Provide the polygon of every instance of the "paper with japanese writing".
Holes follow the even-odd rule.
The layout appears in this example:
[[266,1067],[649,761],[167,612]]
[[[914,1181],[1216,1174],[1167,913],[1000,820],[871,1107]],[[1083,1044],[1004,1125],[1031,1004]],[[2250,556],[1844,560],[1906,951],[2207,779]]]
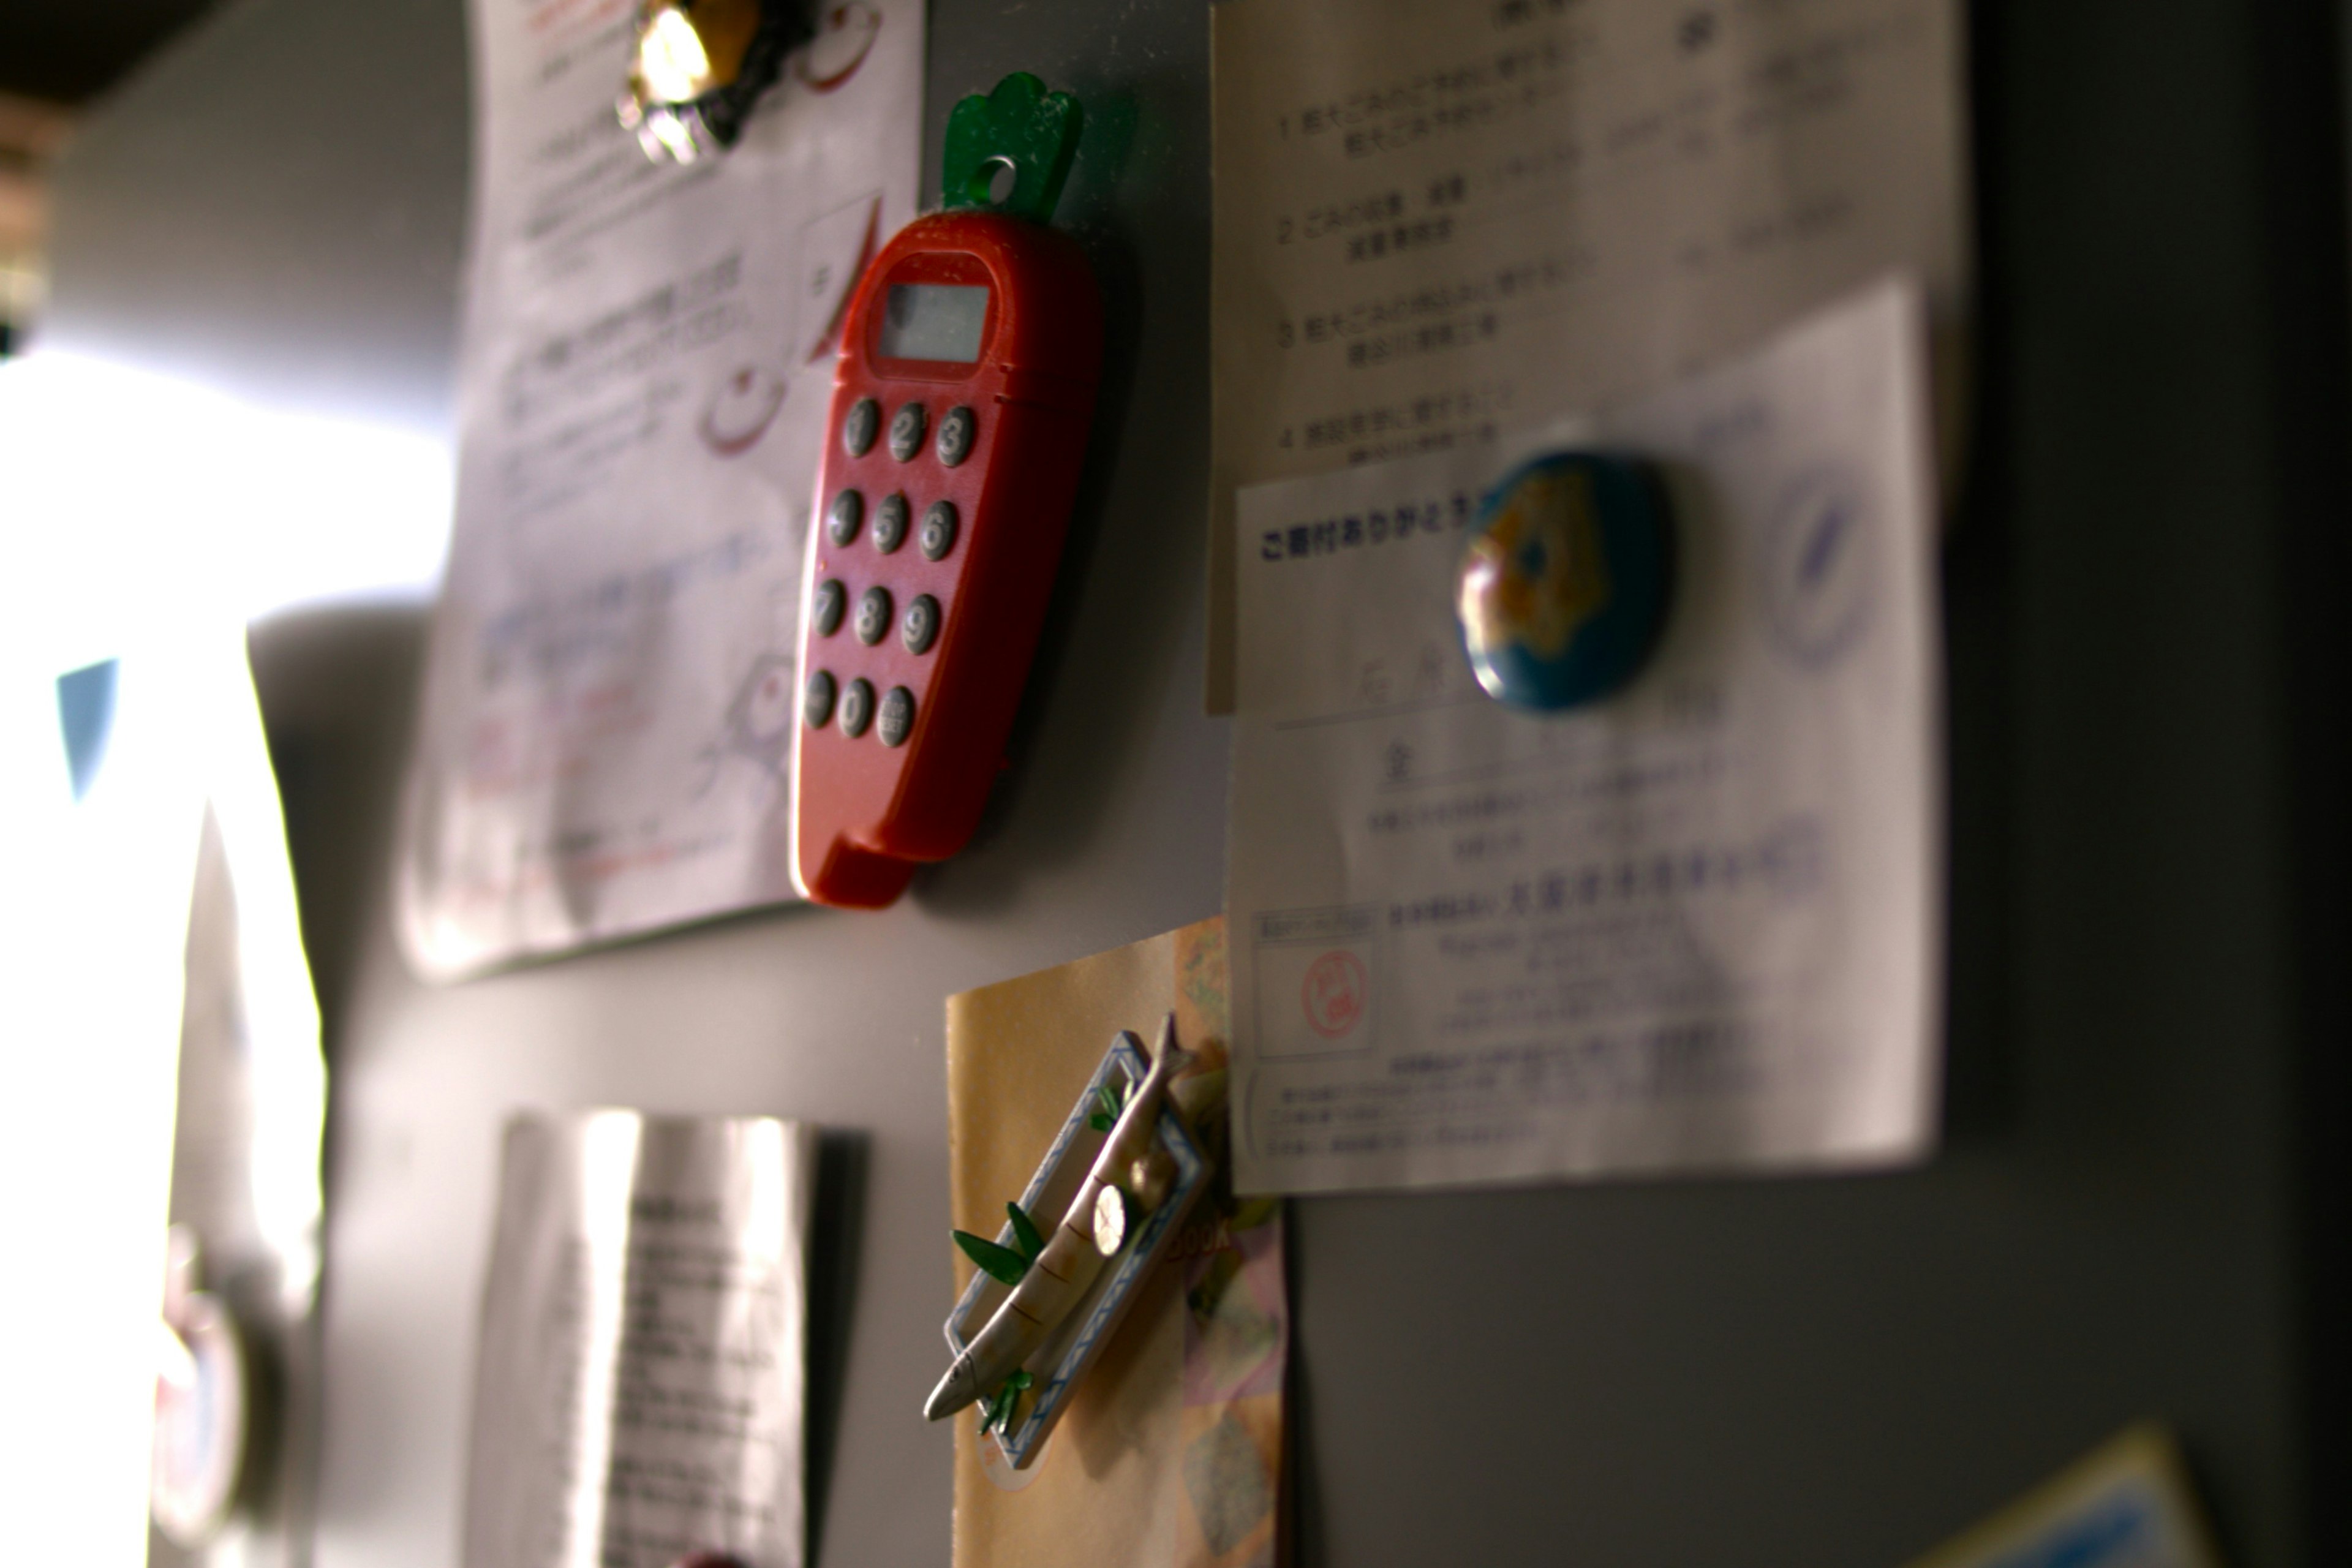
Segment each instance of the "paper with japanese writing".
[[840,326],[864,263],[914,211],[922,118],[923,0],[857,0],[824,9],[820,35],[789,60],[730,153],[685,167],[651,164],[614,118],[637,7],[621,1],[474,0],[478,122],[475,237],[460,371],[457,516],[446,583],[434,629],[399,848],[400,930],[419,969],[438,976],[794,897],[788,868],[790,740],[798,708],[795,628],[800,574]]
[[496,1227],[483,1298],[466,1490],[462,1568],[670,1568],[695,1552],[723,1552],[746,1568],[799,1568],[807,1560],[803,1481],[808,1241],[816,1144],[812,1128],[774,1119],[656,1117],[611,1109],[572,1115],[518,1114],[505,1131]]
[[1552,396],[1591,407],[1655,390],[1893,268],[1920,277],[1939,329],[1957,322],[1967,274],[1962,37],[1958,0],[1224,0],[1212,8],[1214,70],[1213,423],[1208,696],[1213,709],[1231,704],[1234,491],[1241,486],[1424,452],[1540,421]]
[[1585,710],[1536,714],[1493,702],[1474,682],[1449,596],[1479,493],[1523,450],[1497,445],[1257,487],[1241,496],[1241,686],[1234,744],[1228,906],[1234,977],[1237,1180],[1245,1191],[1299,1191],[1521,1180],[1618,1172],[1883,1163],[1917,1157],[1933,1141],[1939,958],[1938,676],[1929,581],[1932,489],[1916,293],[1891,281],[1788,332],[1749,357],[1566,432],[1661,464],[1674,497],[1677,582],[1660,647],[1628,689]]

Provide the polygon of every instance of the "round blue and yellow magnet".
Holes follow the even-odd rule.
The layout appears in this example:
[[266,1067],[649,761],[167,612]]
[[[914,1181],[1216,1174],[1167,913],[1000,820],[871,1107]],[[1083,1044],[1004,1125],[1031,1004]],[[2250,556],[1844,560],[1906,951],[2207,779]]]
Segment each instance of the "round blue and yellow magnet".
[[1660,638],[1672,590],[1675,541],[1667,492],[1656,468],[1637,458],[1605,453],[1566,451],[1544,455],[1516,468],[1487,493],[1457,573],[1454,602],[1468,658],[1483,689],[1494,699],[1520,707],[1554,711],[1592,702],[1622,688],[1641,669]]

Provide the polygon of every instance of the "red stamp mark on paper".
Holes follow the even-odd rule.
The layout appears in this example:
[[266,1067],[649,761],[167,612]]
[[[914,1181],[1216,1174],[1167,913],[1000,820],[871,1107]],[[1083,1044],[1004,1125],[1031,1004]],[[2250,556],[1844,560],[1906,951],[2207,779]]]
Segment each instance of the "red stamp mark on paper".
[[1302,1003],[1309,1026],[1324,1037],[1335,1037],[1349,1033],[1363,1015],[1369,984],[1363,965],[1353,953],[1340,949],[1323,954],[1309,967],[1302,986]]

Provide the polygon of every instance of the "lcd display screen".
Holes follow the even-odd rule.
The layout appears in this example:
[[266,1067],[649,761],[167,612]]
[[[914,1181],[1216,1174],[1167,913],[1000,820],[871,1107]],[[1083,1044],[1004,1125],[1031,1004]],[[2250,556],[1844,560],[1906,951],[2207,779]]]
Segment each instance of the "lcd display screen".
[[976,362],[980,353],[990,294],[987,286],[912,284],[888,286],[878,347],[883,357],[963,363]]

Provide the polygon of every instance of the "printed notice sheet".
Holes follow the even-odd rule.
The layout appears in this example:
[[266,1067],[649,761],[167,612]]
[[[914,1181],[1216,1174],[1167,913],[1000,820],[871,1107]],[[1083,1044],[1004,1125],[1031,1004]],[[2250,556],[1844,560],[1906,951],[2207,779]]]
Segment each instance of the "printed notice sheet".
[[569,1117],[517,1116],[506,1130],[497,1227],[483,1304],[467,1495],[463,1568],[667,1568],[694,1552],[724,1552],[749,1568],[799,1568],[805,1560],[803,1462],[807,1242],[815,1147],[812,1129],[769,1118],[660,1118],[607,1110]]
[[1452,447],[1547,418],[1546,398],[1585,408],[1613,405],[1738,349],[1890,269],[1920,277],[1940,337],[1957,323],[1966,276],[1962,35],[1954,0],[1223,0],[1214,6],[1213,462],[1208,686],[1213,709],[1230,706],[1235,489],[1264,481]]
[[1558,431],[1663,464],[1676,509],[1677,583],[1660,648],[1632,686],[1601,704],[1559,715],[1506,710],[1475,686],[1453,615],[1450,588],[1481,491],[1517,458],[1556,442],[1455,451],[1254,488],[1241,496],[1241,700],[1234,740],[1228,906],[1234,983],[1237,1185],[1251,1192],[1411,1186],[1644,1171],[1880,1164],[1919,1157],[1934,1136],[1940,956],[1939,679],[1930,584],[1934,500],[1918,294],[1889,280],[1732,363],[1582,426]]
[[840,326],[863,265],[914,212],[922,117],[924,0],[855,0],[824,8],[819,36],[792,58],[730,153],[688,166],[651,164],[614,118],[637,7],[626,0],[474,0],[478,198],[459,393],[461,426],[455,529],[404,812],[398,879],[402,937],[420,971],[437,977],[793,897],[788,865],[790,740],[797,704],[795,630],[801,563]]

